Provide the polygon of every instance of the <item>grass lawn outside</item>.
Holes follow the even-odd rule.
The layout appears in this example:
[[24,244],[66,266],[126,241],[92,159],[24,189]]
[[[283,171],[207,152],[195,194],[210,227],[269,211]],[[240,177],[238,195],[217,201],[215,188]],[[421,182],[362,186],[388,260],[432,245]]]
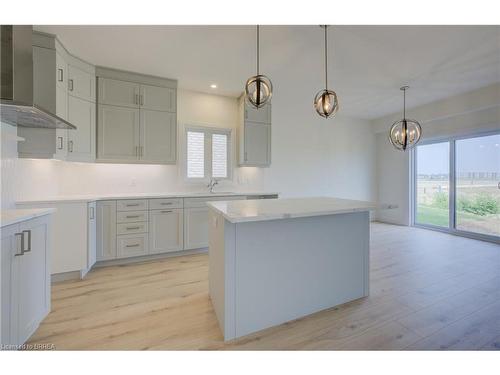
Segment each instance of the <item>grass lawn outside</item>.
[[420,224],[437,225],[435,226],[448,227],[449,225],[449,214],[447,209],[438,208],[427,205],[418,205],[417,209],[417,213],[416,222]]

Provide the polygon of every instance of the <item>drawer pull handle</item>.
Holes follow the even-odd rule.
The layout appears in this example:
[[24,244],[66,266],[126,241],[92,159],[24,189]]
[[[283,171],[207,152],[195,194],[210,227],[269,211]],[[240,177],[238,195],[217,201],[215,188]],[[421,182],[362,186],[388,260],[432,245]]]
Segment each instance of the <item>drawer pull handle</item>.
[[126,245],[127,248],[137,247],[141,246],[138,244],[135,244],[131,245]]
[[139,215],[130,215],[126,216],[126,218],[137,218],[141,216]]
[[163,213],[171,213],[174,211],[170,210],[163,210],[159,212]]
[[171,205],[174,203],[172,202],[162,202],[161,205]]
[[31,250],[31,242],[32,244],[31,237],[31,230],[23,230],[22,233],[24,239],[24,234],[27,234],[28,236],[28,238],[26,242],[25,242],[27,245],[26,249],[23,248],[23,253],[30,252]]
[[138,226],[136,227],[126,227],[127,230],[137,230],[141,228]]
[[137,203],[135,204],[126,204],[126,207],[132,207],[141,205]]

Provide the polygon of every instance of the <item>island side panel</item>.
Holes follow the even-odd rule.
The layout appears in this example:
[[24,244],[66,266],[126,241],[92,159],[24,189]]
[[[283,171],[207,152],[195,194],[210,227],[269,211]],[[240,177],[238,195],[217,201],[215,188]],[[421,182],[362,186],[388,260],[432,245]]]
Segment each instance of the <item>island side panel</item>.
[[369,252],[369,212],[354,213],[267,221],[243,223],[236,224],[235,290],[235,302],[236,338],[356,299],[366,296],[368,275],[367,261]]
[[235,225],[225,220],[223,216],[219,213],[210,208],[209,211],[209,294],[222,332],[226,341],[235,337],[234,304],[234,268],[235,250],[234,246],[235,240]]

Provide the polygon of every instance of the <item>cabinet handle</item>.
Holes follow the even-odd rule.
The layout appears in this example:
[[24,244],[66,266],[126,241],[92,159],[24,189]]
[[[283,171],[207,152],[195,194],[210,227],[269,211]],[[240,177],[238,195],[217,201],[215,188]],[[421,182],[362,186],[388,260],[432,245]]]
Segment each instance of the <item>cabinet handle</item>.
[[174,203],[170,202],[162,202],[161,205],[171,205]]
[[137,247],[141,246],[138,244],[134,244],[130,245],[126,245],[127,248]]
[[140,95],[140,105],[143,106],[144,104],[144,96],[142,95]]
[[139,154],[139,146],[135,146],[135,156],[137,156],[138,158]]
[[139,215],[128,215],[130,216],[126,216],[126,218],[137,218],[141,216]]
[[132,207],[139,206],[139,204],[137,203],[133,203],[135,204],[126,204],[126,207]]
[[58,141],[58,147],[56,147],[60,150],[64,149],[63,148],[63,137],[57,137]]
[[89,215],[91,220],[94,219],[94,214],[95,216],[94,211],[94,207],[90,207],[89,210],[90,208],[90,213]]
[[[23,233],[15,233],[16,241],[16,250],[19,250],[19,252],[17,252],[16,251],[15,256],[20,256],[24,255],[24,237]],[[19,239],[20,237],[20,241]]]
[[139,146],[140,154],[141,157],[144,156],[143,151],[143,146]]
[[134,227],[126,227],[126,230],[138,230],[141,228],[138,226]]
[[[23,237],[23,241],[24,239],[24,235],[27,234],[28,236],[27,244],[27,248],[25,250],[23,245],[23,254],[31,251],[31,230],[24,230],[22,231]],[[23,242],[25,242],[24,240]]]
[[163,210],[159,212],[163,213],[171,213],[174,211],[170,210]]
[[139,94],[135,94],[135,103],[133,103],[137,105],[141,104],[139,102]]
[[63,69],[59,68],[58,69],[58,80],[59,82],[63,82]]
[[68,82],[68,87],[70,91],[73,91],[74,87],[74,84],[73,79],[69,79]]
[[71,139],[68,143],[68,150],[69,152],[73,152],[73,142]]
[[247,161],[247,153],[245,150],[244,155],[244,160]]

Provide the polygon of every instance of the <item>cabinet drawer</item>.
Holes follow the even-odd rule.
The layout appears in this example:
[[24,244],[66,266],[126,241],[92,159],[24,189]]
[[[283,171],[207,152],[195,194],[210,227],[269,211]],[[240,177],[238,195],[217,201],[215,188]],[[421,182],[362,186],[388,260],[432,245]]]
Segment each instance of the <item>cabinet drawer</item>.
[[186,208],[197,207],[206,207],[206,202],[213,201],[221,201],[238,200],[242,200],[246,199],[246,196],[238,196],[232,195],[230,196],[223,196],[209,197],[185,198],[184,201],[184,207]]
[[146,222],[139,222],[137,223],[125,223],[117,224],[117,234],[120,235],[126,234],[143,233],[147,233],[148,231],[148,223]]
[[139,235],[123,235],[117,236],[117,258],[123,258],[137,256],[146,255],[148,251],[148,234],[141,234]]
[[166,198],[164,199],[150,199],[149,202],[149,207],[151,210],[155,209],[178,208],[182,208],[183,206],[183,199],[181,198]]
[[148,221],[148,211],[125,211],[121,212],[117,212],[117,222],[120,223],[142,222]]
[[148,201],[146,200],[121,200],[117,201],[117,211],[133,211],[144,210],[148,210]]

